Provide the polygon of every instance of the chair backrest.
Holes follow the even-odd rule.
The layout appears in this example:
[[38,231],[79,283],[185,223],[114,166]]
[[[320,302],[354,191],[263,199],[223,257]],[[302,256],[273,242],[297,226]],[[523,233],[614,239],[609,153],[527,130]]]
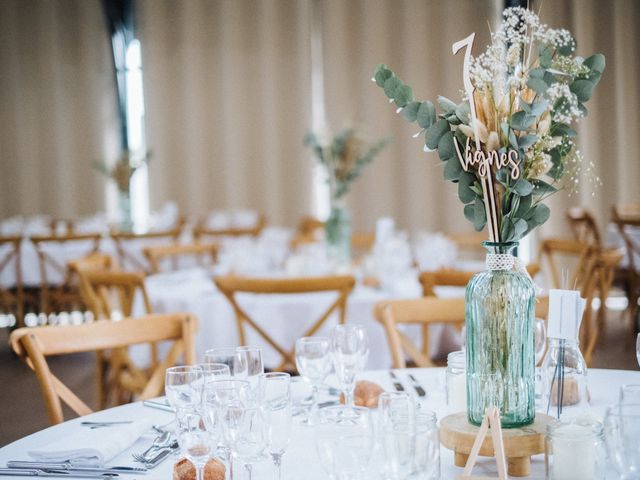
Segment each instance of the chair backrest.
[[115,244],[120,267],[125,270],[138,271],[142,271],[146,273],[151,273],[151,267],[147,261],[143,253],[143,249],[152,246],[177,244],[182,231],[182,224],[173,229],[162,231],[142,233],[135,233],[112,231],[111,236]]
[[192,232],[194,239],[198,242],[206,238],[209,238],[215,240],[221,237],[232,237],[247,236],[258,237],[266,225],[266,218],[261,213],[255,225],[250,227],[231,227],[218,229],[207,227],[204,219],[197,223]]
[[14,279],[13,285],[4,285],[0,284],[0,305],[8,309],[8,312],[15,313],[16,319],[19,326],[23,325],[24,307],[24,291],[22,278],[21,259],[21,251],[22,237],[18,236],[0,236],[0,274],[10,269],[13,264],[13,273],[6,276]]
[[[596,247],[576,240],[555,238],[550,238],[542,241],[539,248],[537,264],[543,269],[547,265],[549,269],[548,282],[548,288],[579,288],[588,281],[588,274],[592,272],[590,264],[593,262],[598,250]],[[558,265],[558,261],[565,263],[562,269],[564,274],[561,278]]]
[[276,279],[254,278],[230,276],[218,276],[214,280],[218,288],[230,302],[235,312],[241,345],[246,342],[245,325],[249,325],[256,332],[281,355],[282,361],[276,369],[295,368],[295,357],[293,348],[281,346],[268,334],[266,330],[253,319],[248,314],[238,303],[236,297],[236,293],[273,294],[295,294],[336,291],[338,295],[336,299],[312,325],[301,336],[313,336],[336,310],[339,315],[339,322],[344,323],[346,319],[347,298],[355,285],[355,279],[351,276],[335,276]]
[[141,273],[116,271],[84,270],[79,273],[85,303],[93,313],[96,319],[112,319],[114,314],[118,309],[124,317],[131,316],[136,293],[140,293],[146,314],[153,313],[144,282],[145,275]]
[[15,353],[23,359],[36,374],[42,391],[51,425],[64,422],[61,399],[78,415],[90,414],[92,410],[50,371],[46,356],[105,350],[120,348],[142,343],[165,341],[174,341],[173,345],[166,357],[155,368],[139,399],[145,399],[160,395],[163,392],[165,369],[173,365],[182,354],[187,365],[195,362],[194,337],[197,327],[197,319],[189,314],[174,314],[172,315],[152,315],[136,318],[130,318],[117,322],[102,321],[76,326],[51,326],[16,329],[10,336],[10,342]]
[[586,209],[582,207],[570,207],[567,212],[567,218],[575,239],[580,242],[600,248],[602,245],[601,238],[594,216]]
[[467,232],[451,233],[446,235],[447,238],[455,243],[461,257],[474,258],[484,258],[486,251],[482,244],[483,241],[487,240],[487,235],[485,231],[479,232],[471,231],[473,232]]
[[[68,261],[92,255],[98,252],[100,246],[101,234],[80,234],[78,235],[46,236],[34,236],[30,238],[37,252],[40,275],[40,288],[41,300],[40,311],[47,313],[77,307],[80,300],[80,294],[76,285],[77,277],[76,273],[69,268]],[[73,258],[56,258],[52,252],[52,248],[58,248],[65,255],[73,250]],[[52,273],[60,277],[60,282],[51,277]]]
[[420,299],[380,301],[374,307],[375,318],[384,326],[392,357],[393,368],[406,368],[405,354],[419,367],[430,367],[435,366],[430,358],[428,338],[423,340],[422,348],[417,347],[407,335],[397,327],[401,324],[415,324],[421,326],[423,331],[433,324],[450,324],[460,328],[465,323],[465,307],[464,298],[450,298],[446,299],[433,297],[425,297]]
[[[640,287],[637,283],[640,283],[640,265],[637,264],[637,257],[640,256],[640,241],[637,236],[631,235],[630,229],[636,229],[636,231],[640,229],[640,204],[617,204],[612,207],[612,220],[617,227],[620,235],[624,242],[627,253],[629,268],[629,273],[631,277],[631,282],[635,288]],[[639,294],[636,290],[635,295]]]
[[193,259],[198,265],[202,265],[208,261],[209,266],[216,263],[219,247],[215,244],[195,243],[193,244],[179,244],[164,246],[147,247],[142,250],[150,265],[152,273],[158,273],[163,265],[166,264],[166,260],[171,260],[171,268],[174,270],[180,268],[180,259]]

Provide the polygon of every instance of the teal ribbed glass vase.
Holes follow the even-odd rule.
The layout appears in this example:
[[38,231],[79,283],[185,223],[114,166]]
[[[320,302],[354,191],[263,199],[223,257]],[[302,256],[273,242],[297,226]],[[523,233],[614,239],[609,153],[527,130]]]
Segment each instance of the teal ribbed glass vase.
[[510,255],[517,246],[517,242],[500,243],[482,242],[487,251],[487,270],[474,276],[466,287],[466,347],[467,405],[468,419],[472,424],[480,425],[488,407],[497,406],[500,410],[502,427],[513,428],[533,423],[535,414],[535,357],[534,344],[535,288],[529,276],[513,269],[515,259]]
[[339,200],[332,199],[330,215],[325,224],[325,234],[328,250],[328,257],[339,266],[349,265],[351,261],[351,218],[349,213],[344,204]]

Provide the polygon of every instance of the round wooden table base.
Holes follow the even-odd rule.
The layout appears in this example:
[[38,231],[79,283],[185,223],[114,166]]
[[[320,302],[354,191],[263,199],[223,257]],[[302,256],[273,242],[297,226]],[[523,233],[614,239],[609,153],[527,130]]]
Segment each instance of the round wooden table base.
[[[508,476],[523,477],[530,475],[530,456],[545,452],[545,434],[547,426],[554,418],[541,413],[537,413],[533,424],[518,428],[503,428],[502,433],[507,461]],[[445,447],[454,451],[454,464],[459,467],[464,467],[480,427],[468,423],[465,411],[444,417],[440,423],[440,441]],[[489,431],[483,442],[479,452],[479,456],[494,457],[493,444]]]

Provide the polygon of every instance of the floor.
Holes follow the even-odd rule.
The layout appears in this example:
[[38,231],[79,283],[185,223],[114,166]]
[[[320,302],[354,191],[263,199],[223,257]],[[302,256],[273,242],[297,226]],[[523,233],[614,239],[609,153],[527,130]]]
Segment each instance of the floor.
[[[9,332],[5,329],[0,329],[0,403],[3,407],[0,411],[0,447],[47,426],[48,422],[43,402],[35,375],[12,353],[7,342]],[[631,333],[627,316],[623,318],[619,312],[610,312],[605,335],[594,356],[594,368],[639,369],[635,353],[635,338]],[[91,406],[95,404],[95,362],[93,354],[74,354],[50,359],[50,369],[82,399]],[[64,418],[70,418],[74,415],[67,411]]]

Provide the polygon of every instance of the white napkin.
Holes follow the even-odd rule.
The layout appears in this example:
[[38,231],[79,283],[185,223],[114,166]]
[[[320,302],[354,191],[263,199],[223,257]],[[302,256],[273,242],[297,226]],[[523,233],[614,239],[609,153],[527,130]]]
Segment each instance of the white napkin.
[[141,420],[128,424],[111,426],[93,429],[79,426],[79,430],[69,436],[58,439],[38,449],[27,452],[35,461],[50,462],[56,462],[69,461],[74,464],[91,465],[103,465],[131,446],[145,433],[151,428],[153,422],[146,420]]

